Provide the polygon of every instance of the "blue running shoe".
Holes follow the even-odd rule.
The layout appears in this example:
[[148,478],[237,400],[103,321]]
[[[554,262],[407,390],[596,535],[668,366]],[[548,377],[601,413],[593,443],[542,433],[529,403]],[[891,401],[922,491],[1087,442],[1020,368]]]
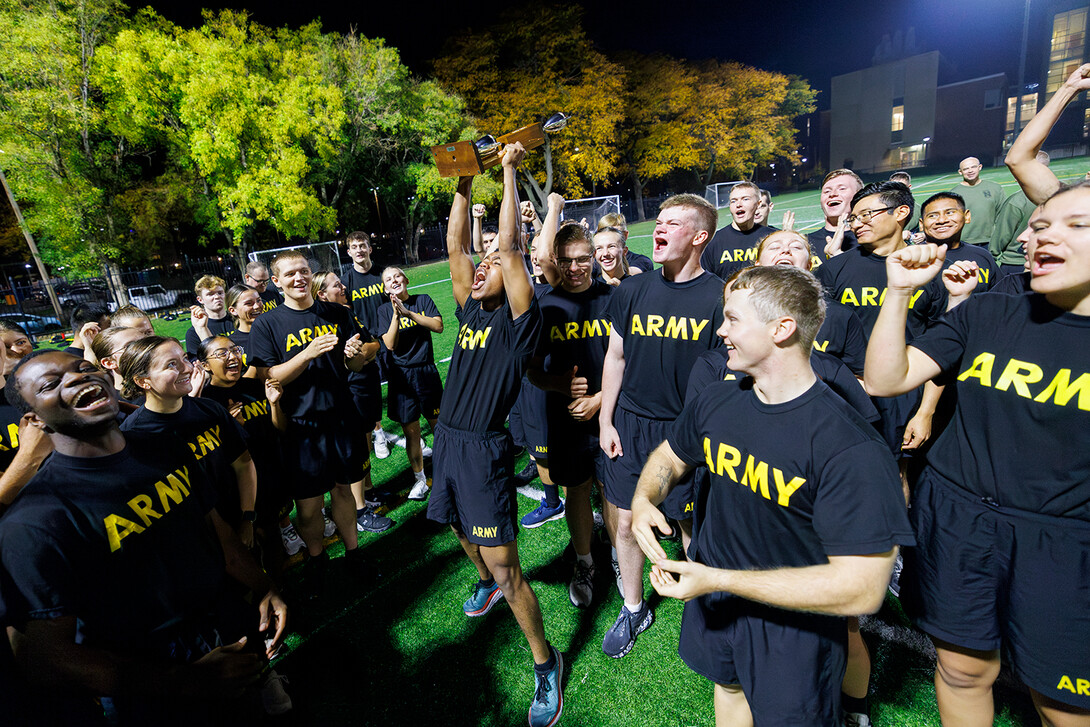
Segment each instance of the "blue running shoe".
[[553,669],[544,673],[539,672],[535,669],[536,688],[534,697],[529,710],[528,717],[530,727],[552,727],[557,724],[561,716],[563,708],[562,680],[563,674],[563,656],[550,643],[549,648],[553,655],[556,663]]
[[565,514],[565,506],[563,500],[555,507],[549,507],[543,498],[539,507],[524,516],[521,520],[522,527],[530,529],[536,528],[548,522],[562,518]]
[[654,621],[653,615],[646,601],[638,612],[633,614],[624,604],[617,619],[604,638],[602,648],[608,656],[618,659],[623,657],[633,649],[636,636],[646,630]]
[[485,615],[496,603],[504,597],[501,588],[493,581],[492,585],[486,585],[478,580],[473,587],[471,597],[464,602],[463,609],[466,615],[470,617],[477,617]]

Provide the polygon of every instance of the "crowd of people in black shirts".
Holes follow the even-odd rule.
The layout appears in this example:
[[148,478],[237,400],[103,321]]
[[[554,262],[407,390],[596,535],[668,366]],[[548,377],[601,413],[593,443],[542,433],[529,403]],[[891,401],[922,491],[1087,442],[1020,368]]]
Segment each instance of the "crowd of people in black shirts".
[[[5,391],[0,494],[0,615],[12,648],[0,650],[3,681],[50,694],[10,719],[35,724],[250,724],[292,708],[281,676],[269,667],[290,624],[279,584],[287,556],[305,551],[300,602],[321,597],[329,566],[324,539],[339,532],[349,573],[367,584],[379,577],[358,546],[358,531],[382,532],[396,525],[373,498],[369,457],[388,455],[391,437],[380,428],[383,379],[389,416],[401,424],[413,478],[407,498],[428,501],[427,518],[448,525],[478,574],[463,613],[479,618],[506,599],[530,647],[536,680],[527,719],[532,727],[556,725],[564,708],[564,653],[547,639],[538,598],[519,565],[515,447],[529,451],[545,497],[520,523],[527,529],[564,518],[575,554],[568,594],[575,608],[591,604],[600,569],[610,574],[624,603],[601,642],[607,656],[623,659],[655,619],[644,593],[645,572],[659,594],[685,600],[678,652],[685,664],[712,682],[717,725],[869,725],[870,660],[857,617],[878,610],[890,589],[937,648],[936,695],[944,724],[992,724],[992,686],[1004,661],[1029,689],[1044,725],[1090,725],[1090,370],[1090,186],[1061,186],[1039,150],[1069,100],[1090,87],[1088,64],[1077,70],[1017,139],[1006,160],[1025,197],[1008,204],[981,189],[977,159],[962,161],[963,184],[917,203],[907,174],[866,185],[847,168],[828,173],[820,193],[825,225],[811,234],[767,225],[773,201],[751,182],[730,191],[731,224],[717,230],[718,211],[701,197],[682,193],[663,202],[654,227],[651,259],[629,252],[624,218],[607,215],[595,229],[562,218],[564,199],[550,195],[544,220],[517,197],[516,171],[526,152],[519,143],[505,147],[498,226],[488,228],[468,177],[458,181],[446,242],[459,328],[445,387],[436,368],[431,336],[445,328],[439,309],[396,266],[375,274],[367,233],[353,233],[344,241],[352,264],[343,271],[316,271],[298,250],[247,267],[244,285],[201,277],[186,344],[156,335],[147,314],[135,308],[74,310],[69,350],[35,350],[25,330],[0,320]],[[596,563],[591,540],[599,516],[612,544],[610,563]],[[659,537],[677,534],[684,558],[669,559]],[[434,432],[428,448],[420,419]],[[1010,268],[1012,248],[1025,262]]]

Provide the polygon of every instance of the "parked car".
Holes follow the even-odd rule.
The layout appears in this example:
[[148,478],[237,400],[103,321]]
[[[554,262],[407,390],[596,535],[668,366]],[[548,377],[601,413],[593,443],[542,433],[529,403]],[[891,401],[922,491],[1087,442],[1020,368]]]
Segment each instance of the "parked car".
[[0,313],[0,319],[7,320],[18,324],[24,328],[28,334],[34,336],[52,330],[62,329],[63,327],[56,317],[48,316],[42,316],[16,312],[12,313]]
[[152,310],[180,306],[179,300],[185,291],[167,290],[161,284],[149,285],[135,286],[128,288],[128,297],[131,304],[143,310]]
[[104,304],[111,300],[112,296],[104,285],[97,283],[78,283],[62,290],[58,290],[58,301],[65,306],[73,306],[89,303]]

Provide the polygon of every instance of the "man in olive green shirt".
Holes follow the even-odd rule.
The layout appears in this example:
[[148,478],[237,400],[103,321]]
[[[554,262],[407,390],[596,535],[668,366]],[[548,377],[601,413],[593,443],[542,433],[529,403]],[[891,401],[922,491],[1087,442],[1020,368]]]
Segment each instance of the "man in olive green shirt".
[[[1035,206],[1020,189],[1005,200],[996,219],[993,233],[989,245],[989,249],[1004,275],[1022,273],[1025,267],[1025,254],[1021,244],[1017,239],[1027,226]],[[1050,157],[1045,151],[1038,151],[1035,159],[1047,167],[1050,163]]]
[[1000,184],[979,178],[982,166],[976,157],[969,157],[961,161],[958,172],[964,178],[962,182],[949,190],[962,196],[971,215],[971,222],[965,226],[962,237],[963,242],[980,245],[988,243],[991,239],[995,222],[1000,208],[1006,197]]

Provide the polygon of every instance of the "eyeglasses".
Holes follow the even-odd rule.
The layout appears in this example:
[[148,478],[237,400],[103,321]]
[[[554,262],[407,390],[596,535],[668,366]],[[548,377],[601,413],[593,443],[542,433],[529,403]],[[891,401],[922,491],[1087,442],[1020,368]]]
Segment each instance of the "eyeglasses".
[[256,285],[262,285],[267,284],[270,280],[270,278],[259,279],[251,277],[252,282]]
[[244,350],[240,345],[228,348],[220,349],[207,354],[206,359],[226,360],[231,355],[241,356],[244,354]]
[[857,221],[863,224],[869,223],[872,218],[878,214],[884,212],[888,212],[897,209],[898,206],[890,206],[888,207],[863,211],[857,215],[855,214],[848,215],[845,220],[848,225],[852,225]]
[[575,258],[557,258],[557,266],[565,268],[570,268],[573,264],[583,266],[590,264],[593,258],[594,257],[589,255]]

